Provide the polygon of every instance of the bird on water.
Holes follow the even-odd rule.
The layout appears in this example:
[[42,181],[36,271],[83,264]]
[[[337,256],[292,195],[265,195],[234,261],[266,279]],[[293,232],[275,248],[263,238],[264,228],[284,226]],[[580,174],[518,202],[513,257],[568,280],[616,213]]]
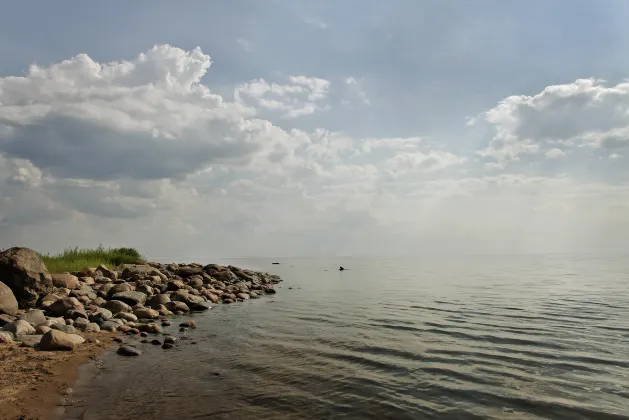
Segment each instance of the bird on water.
[[343,271],[346,269],[344,267],[340,266],[339,271]]

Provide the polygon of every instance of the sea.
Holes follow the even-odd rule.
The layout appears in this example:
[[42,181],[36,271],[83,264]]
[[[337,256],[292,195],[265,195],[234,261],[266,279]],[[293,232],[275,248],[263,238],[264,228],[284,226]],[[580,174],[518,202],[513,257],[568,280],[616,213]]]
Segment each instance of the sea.
[[274,295],[231,305],[219,305],[194,317],[199,328],[180,333],[175,322],[171,332],[182,339],[173,350],[165,350],[150,344],[138,344],[145,352],[138,358],[124,358],[109,350],[97,367],[84,366],[64,418],[98,420],[146,418],[155,420],[218,419],[629,419],[629,256],[533,255],[527,256],[430,256],[410,258],[249,259],[213,261],[277,274],[283,279]]

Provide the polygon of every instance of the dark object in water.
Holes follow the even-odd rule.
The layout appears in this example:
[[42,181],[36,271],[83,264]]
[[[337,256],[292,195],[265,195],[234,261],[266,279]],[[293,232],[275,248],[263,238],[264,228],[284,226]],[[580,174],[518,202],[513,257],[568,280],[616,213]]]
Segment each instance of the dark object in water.
[[339,271],[343,271],[346,269],[344,267],[340,266]]
[[277,262],[272,262],[273,265],[278,265],[281,263]]

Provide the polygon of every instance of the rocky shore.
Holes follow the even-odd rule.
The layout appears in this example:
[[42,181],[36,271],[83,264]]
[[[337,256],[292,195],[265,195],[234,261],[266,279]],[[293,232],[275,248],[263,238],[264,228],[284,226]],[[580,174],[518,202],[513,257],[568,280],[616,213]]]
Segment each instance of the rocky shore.
[[[173,326],[168,318],[174,315],[182,316],[211,309],[213,304],[231,304],[276,293],[273,285],[281,280],[277,276],[231,266],[191,264],[164,264],[153,262],[144,262],[113,267],[87,267],[79,272],[50,274],[38,254],[29,248],[11,248],[0,253],[0,369],[20,359],[25,369],[3,370],[3,380],[0,384],[0,406],[19,402],[21,394],[26,390],[32,391],[32,381],[21,373],[29,372],[29,365],[40,363],[43,355],[53,360],[62,351],[64,359],[71,359],[73,354],[94,355],[107,344],[116,341],[120,344],[116,352],[122,356],[138,356],[142,354],[141,344],[159,345],[165,350],[178,346],[178,339],[166,331],[177,328],[183,330],[196,327],[193,319],[181,320]],[[133,345],[123,339],[124,335],[138,336]]]

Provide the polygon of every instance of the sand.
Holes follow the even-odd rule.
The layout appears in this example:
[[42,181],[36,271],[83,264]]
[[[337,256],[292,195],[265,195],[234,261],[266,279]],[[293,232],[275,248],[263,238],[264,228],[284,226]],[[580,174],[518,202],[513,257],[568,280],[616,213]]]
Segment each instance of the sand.
[[[91,360],[96,359],[105,349],[113,344],[113,340],[118,334],[102,332],[98,333],[80,333],[87,341],[72,351],[65,351],[45,352],[26,347],[20,347],[17,343],[5,344],[0,344],[0,420],[47,420],[56,418],[58,414],[58,407],[71,399],[72,385],[77,379],[79,366]],[[98,343],[91,343],[89,338],[97,339]]]

